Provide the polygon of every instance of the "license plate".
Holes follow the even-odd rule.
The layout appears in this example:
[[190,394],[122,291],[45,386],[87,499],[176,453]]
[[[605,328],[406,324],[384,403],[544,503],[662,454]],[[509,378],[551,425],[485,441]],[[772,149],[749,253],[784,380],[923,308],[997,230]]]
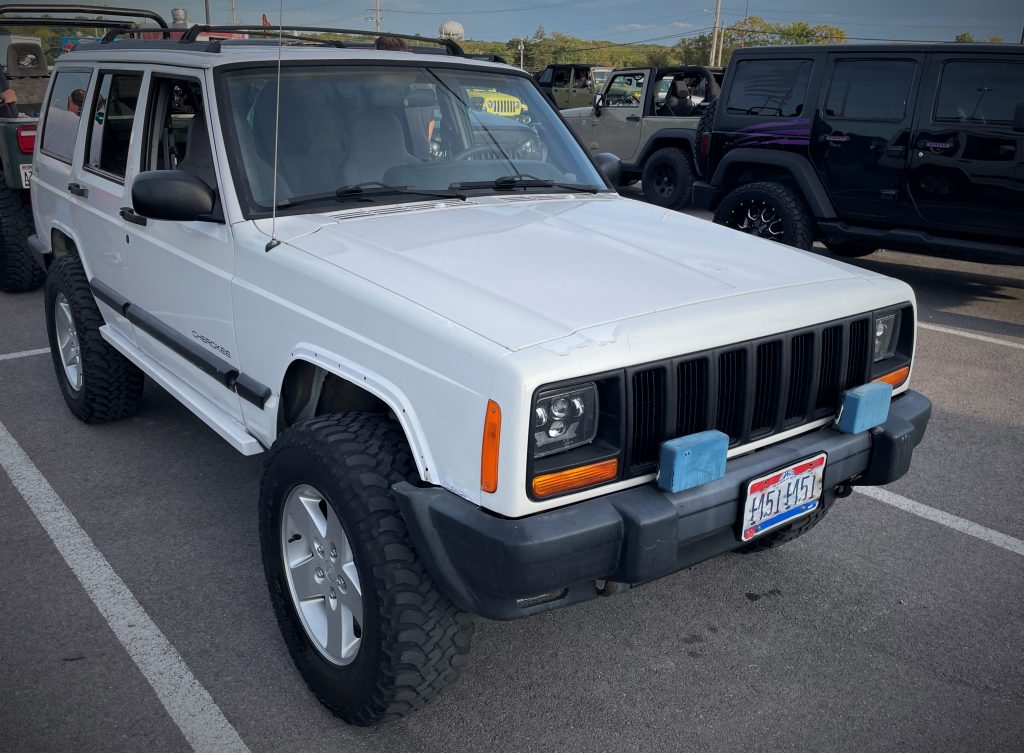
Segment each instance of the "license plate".
[[30,186],[30,180],[32,173],[32,163],[20,164],[20,173],[23,188],[28,189]]
[[822,453],[748,482],[746,498],[740,523],[741,541],[748,541],[773,529],[813,512],[819,506],[822,493],[826,454]]

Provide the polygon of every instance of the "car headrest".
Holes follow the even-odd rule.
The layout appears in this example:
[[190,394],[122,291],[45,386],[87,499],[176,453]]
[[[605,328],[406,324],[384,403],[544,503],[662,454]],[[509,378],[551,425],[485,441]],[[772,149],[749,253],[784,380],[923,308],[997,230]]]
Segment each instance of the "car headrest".
[[44,77],[49,76],[49,70],[42,46],[37,42],[13,42],[8,46],[7,59],[7,78]]
[[689,90],[684,79],[680,78],[676,78],[673,83],[672,92],[673,96],[679,99],[685,99],[689,97]]

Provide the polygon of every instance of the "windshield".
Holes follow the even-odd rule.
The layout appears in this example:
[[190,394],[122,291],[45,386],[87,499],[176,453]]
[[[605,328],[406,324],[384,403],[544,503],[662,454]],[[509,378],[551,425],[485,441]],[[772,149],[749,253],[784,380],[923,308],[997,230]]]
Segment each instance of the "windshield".
[[[511,75],[444,68],[334,65],[319,67],[286,66],[282,69],[276,203],[285,213],[302,203],[304,211],[329,211],[344,204],[425,200],[423,192],[460,195],[502,192],[527,193],[608,190],[595,168],[529,79]],[[265,67],[226,72],[224,82],[231,130],[232,160],[239,195],[248,200],[251,217],[269,214],[273,204],[274,125],[277,108],[276,68]]]

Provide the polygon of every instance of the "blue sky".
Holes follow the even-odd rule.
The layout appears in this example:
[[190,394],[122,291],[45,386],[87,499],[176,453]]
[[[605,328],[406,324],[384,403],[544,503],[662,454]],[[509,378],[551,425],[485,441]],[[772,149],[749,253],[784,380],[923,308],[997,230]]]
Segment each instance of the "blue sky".
[[[646,40],[673,34],[692,34],[710,26],[714,0],[381,0],[384,19],[383,27],[397,32],[435,34],[440,23],[450,19],[462,22],[469,39],[493,40],[532,34],[538,26],[582,37],[625,42]],[[1024,0],[972,0],[965,2],[930,0],[749,0],[749,13],[773,21],[807,20],[811,22],[833,24],[845,29],[850,38],[952,41],[956,33],[967,30],[980,38],[999,35],[1008,41],[1019,41],[1024,23]],[[371,14],[373,0],[284,0],[285,23],[373,29],[372,23],[364,19]],[[236,0],[240,23],[257,23],[264,12],[276,22],[279,0]],[[155,8],[169,18],[171,7],[186,7],[191,20],[200,21],[204,18],[204,0],[164,0]],[[743,18],[746,0],[722,0],[722,13],[725,24]],[[230,0],[209,0],[213,23],[226,23],[230,16]],[[153,6],[140,0],[107,0],[105,4],[130,7]]]

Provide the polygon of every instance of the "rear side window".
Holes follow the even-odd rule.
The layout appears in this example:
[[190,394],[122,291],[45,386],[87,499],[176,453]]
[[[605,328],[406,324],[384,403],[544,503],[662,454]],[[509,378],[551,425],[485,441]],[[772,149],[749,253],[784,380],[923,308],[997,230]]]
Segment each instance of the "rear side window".
[[852,60],[848,61],[838,61],[835,65],[825,108],[825,115],[830,117],[874,121],[898,121],[904,118],[917,63],[911,60]]
[[568,87],[571,70],[567,68],[555,68],[552,73],[552,86],[559,87]]
[[726,111],[730,114],[778,117],[795,117],[802,114],[812,67],[812,60],[748,60],[739,62],[734,75]]
[[990,122],[1005,123],[1012,122],[1015,107],[1024,102],[1024,63],[1010,62],[953,61],[945,64],[942,72],[935,114],[936,120],[950,120],[960,122],[986,123]]
[[84,107],[91,76],[89,72],[75,71],[60,71],[54,78],[47,108],[41,147],[44,153],[70,164],[72,160],[77,137],[81,122],[81,114]]
[[142,73],[105,73],[100,79],[90,124],[90,131],[86,151],[86,166],[118,179],[123,179],[125,175],[133,126],[141,88]]

